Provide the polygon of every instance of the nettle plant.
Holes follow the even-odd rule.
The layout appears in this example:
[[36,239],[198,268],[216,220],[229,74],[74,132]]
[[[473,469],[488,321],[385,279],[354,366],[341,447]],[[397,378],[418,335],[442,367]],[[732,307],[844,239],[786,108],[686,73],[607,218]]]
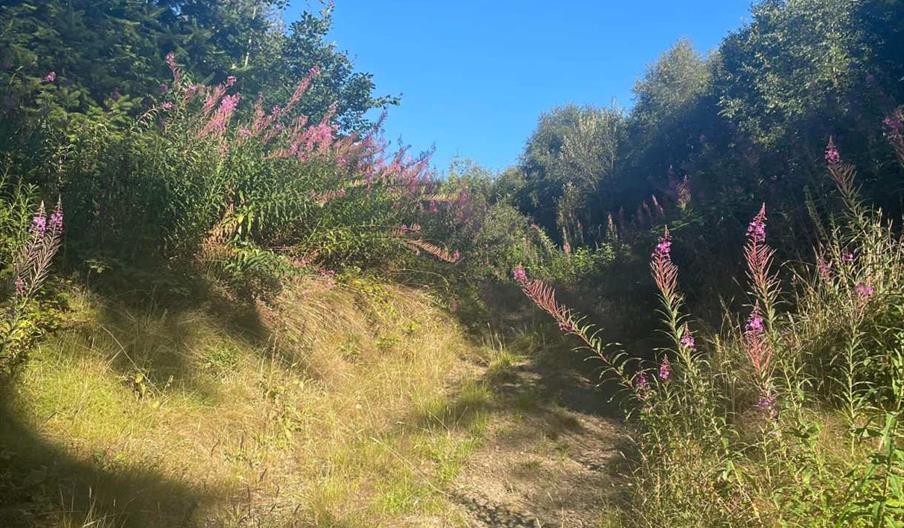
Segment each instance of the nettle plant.
[[[623,400],[630,416],[636,416],[637,469],[634,473],[638,516],[631,521],[638,525],[760,526],[785,524],[815,526],[894,526],[904,515],[904,415],[904,243],[881,213],[863,205],[856,186],[854,166],[844,162],[831,139],[826,150],[827,171],[839,191],[844,212],[828,228],[817,226],[821,236],[813,266],[793,267],[795,292],[782,292],[774,251],[766,241],[767,210],[765,204],[749,223],[744,250],[748,306],[738,317],[727,315],[722,332],[703,343],[695,337],[678,283],[678,268],[671,258],[672,240],[667,228],[652,253],[651,272],[659,292],[666,345],[657,350],[653,367],[601,341],[594,327],[557,301],[553,290],[540,280],[531,280],[522,266],[514,269],[514,277],[528,298],[554,318],[562,331],[574,335],[601,360],[628,397]],[[825,427],[843,421],[847,442],[838,442]]]

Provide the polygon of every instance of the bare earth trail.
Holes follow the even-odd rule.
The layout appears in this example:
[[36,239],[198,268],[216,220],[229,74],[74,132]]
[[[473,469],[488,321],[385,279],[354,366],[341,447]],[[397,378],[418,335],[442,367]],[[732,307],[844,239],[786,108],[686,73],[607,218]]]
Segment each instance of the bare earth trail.
[[595,381],[600,378],[592,360],[583,360],[587,353],[570,351],[558,344],[533,356],[517,361],[499,372],[488,371],[484,376],[496,395],[496,408],[492,409],[485,440],[469,459],[451,488],[453,499],[465,509],[471,526],[525,528],[551,527],[572,528],[606,526],[606,505],[618,500],[621,489],[617,468],[624,460],[622,453],[627,440],[619,411]]
[[468,512],[474,527],[601,527],[604,505],[616,499],[618,480],[613,469],[623,460],[618,447],[624,444],[620,421],[604,414],[604,395],[576,371],[549,372],[530,362],[513,367],[507,380],[497,386],[503,399],[510,400],[517,411],[507,417],[495,417],[488,431],[488,439],[467,463],[455,487],[454,497]]

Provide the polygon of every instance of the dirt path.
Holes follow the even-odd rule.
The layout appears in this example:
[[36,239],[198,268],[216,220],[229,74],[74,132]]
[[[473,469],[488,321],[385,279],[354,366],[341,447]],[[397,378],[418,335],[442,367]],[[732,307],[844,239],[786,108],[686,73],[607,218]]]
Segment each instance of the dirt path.
[[587,364],[572,356],[550,362],[523,361],[497,375],[492,383],[505,411],[495,412],[484,443],[467,464],[453,488],[456,499],[468,513],[472,526],[521,528],[556,527],[566,528],[604,526],[605,505],[616,499],[619,482],[614,469],[623,459],[620,449],[625,440],[618,415],[603,393],[586,377]]

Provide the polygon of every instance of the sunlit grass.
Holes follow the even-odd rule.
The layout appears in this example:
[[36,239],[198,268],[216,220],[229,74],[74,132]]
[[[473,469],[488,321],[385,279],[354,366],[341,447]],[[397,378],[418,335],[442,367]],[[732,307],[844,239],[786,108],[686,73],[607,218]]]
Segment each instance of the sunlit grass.
[[[48,459],[48,473],[29,493],[69,496],[65,515],[43,514],[44,525],[78,526],[81,518],[105,526],[168,523],[181,516],[192,524],[242,525],[252,520],[276,524],[298,522],[313,526],[396,526],[399,519],[425,515],[441,518],[459,516],[442,489],[456,476],[485,429],[485,410],[493,396],[488,388],[476,382],[455,388],[471,345],[423,293],[376,284],[325,287],[313,281],[287,293],[275,308],[262,307],[261,318],[269,337],[260,338],[230,329],[202,306],[177,312],[163,309],[128,310],[82,293],[74,296],[72,322],[38,349],[19,377],[10,410],[28,433],[41,440],[32,458],[41,458],[50,445],[55,456],[81,468],[81,474],[61,469]],[[1,446],[18,454],[29,449],[9,430],[2,430]],[[173,485],[150,490],[139,485],[139,477]]]

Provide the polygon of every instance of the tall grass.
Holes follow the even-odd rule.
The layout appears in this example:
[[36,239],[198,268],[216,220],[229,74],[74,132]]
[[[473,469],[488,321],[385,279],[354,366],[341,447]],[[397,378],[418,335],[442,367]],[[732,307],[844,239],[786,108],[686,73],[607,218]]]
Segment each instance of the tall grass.
[[[16,526],[30,518],[48,526],[125,526],[190,525],[243,526],[418,526],[432,516],[454,523],[461,514],[444,491],[482,437],[489,391],[464,377],[473,370],[461,360],[473,348],[467,338],[426,293],[361,277],[340,275],[332,279],[307,277],[284,289],[269,309],[228,319],[212,305],[179,311],[170,306],[135,308],[112,303],[86,291],[71,293],[68,327],[40,343],[20,371],[16,385],[0,407],[0,451],[10,458],[0,478],[4,507],[0,509],[0,524]],[[464,387],[458,396],[451,389],[460,383]]]

